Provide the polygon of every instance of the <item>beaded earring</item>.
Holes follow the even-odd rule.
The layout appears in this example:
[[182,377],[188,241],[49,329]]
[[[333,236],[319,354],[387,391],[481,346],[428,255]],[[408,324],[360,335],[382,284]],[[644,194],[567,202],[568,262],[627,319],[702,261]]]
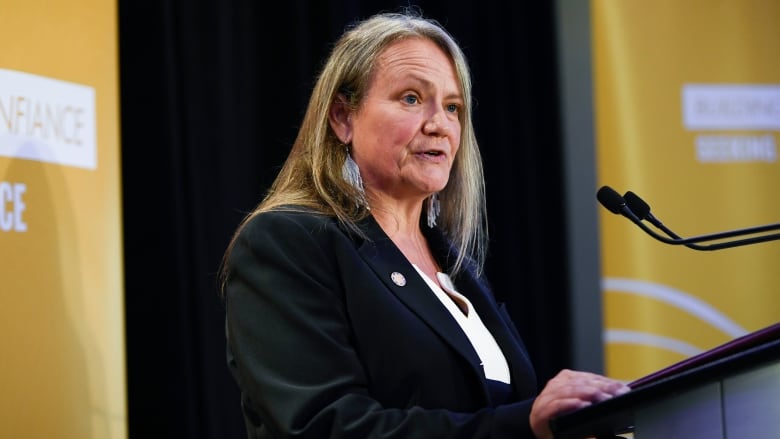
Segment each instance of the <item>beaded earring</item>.
[[346,157],[342,167],[342,176],[346,182],[356,189],[358,193],[358,198],[356,201],[356,206],[359,207],[363,206],[369,209],[365,194],[365,192],[359,168],[357,164],[351,156],[349,150],[349,146],[345,144],[346,153]]
[[441,207],[439,198],[437,193],[433,193],[427,200],[427,223],[430,228],[432,228],[436,225],[436,221],[440,213]]

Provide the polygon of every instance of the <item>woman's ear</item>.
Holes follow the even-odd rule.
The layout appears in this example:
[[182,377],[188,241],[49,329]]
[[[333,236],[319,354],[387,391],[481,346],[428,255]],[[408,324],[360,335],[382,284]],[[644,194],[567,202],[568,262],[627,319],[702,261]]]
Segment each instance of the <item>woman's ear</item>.
[[329,121],[332,129],[336,135],[343,144],[348,144],[351,142],[352,132],[352,119],[351,117],[352,113],[344,94],[339,93],[331,104],[329,111]]

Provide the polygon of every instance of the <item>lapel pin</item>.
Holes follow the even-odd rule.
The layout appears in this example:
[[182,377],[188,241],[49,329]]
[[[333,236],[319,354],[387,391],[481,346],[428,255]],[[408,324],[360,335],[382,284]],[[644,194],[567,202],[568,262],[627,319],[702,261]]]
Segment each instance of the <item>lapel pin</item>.
[[404,276],[400,273],[398,272],[394,272],[390,275],[391,279],[397,286],[402,287],[406,285],[406,280]]

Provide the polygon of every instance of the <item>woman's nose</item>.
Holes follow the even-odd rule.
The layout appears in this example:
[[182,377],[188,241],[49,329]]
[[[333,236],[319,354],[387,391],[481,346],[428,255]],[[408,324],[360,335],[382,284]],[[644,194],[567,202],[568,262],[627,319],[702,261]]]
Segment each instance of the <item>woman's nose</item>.
[[445,135],[449,133],[449,125],[447,122],[446,116],[443,109],[438,108],[431,111],[431,113],[423,126],[423,130],[425,134],[434,135],[438,134],[441,135]]

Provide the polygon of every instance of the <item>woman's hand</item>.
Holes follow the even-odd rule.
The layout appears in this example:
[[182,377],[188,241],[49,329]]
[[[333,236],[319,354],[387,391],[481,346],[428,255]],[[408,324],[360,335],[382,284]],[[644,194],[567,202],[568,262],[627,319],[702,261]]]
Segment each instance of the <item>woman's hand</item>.
[[540,439],[552,439],[553,435],[550,429],[549,420],[555,416],[587,406],[628,392],[630,388],[622,382],[589,372],[575,371],[564,369],[548,382],[537,397],[532,407],[530,415],[530,424],[535,435]]

